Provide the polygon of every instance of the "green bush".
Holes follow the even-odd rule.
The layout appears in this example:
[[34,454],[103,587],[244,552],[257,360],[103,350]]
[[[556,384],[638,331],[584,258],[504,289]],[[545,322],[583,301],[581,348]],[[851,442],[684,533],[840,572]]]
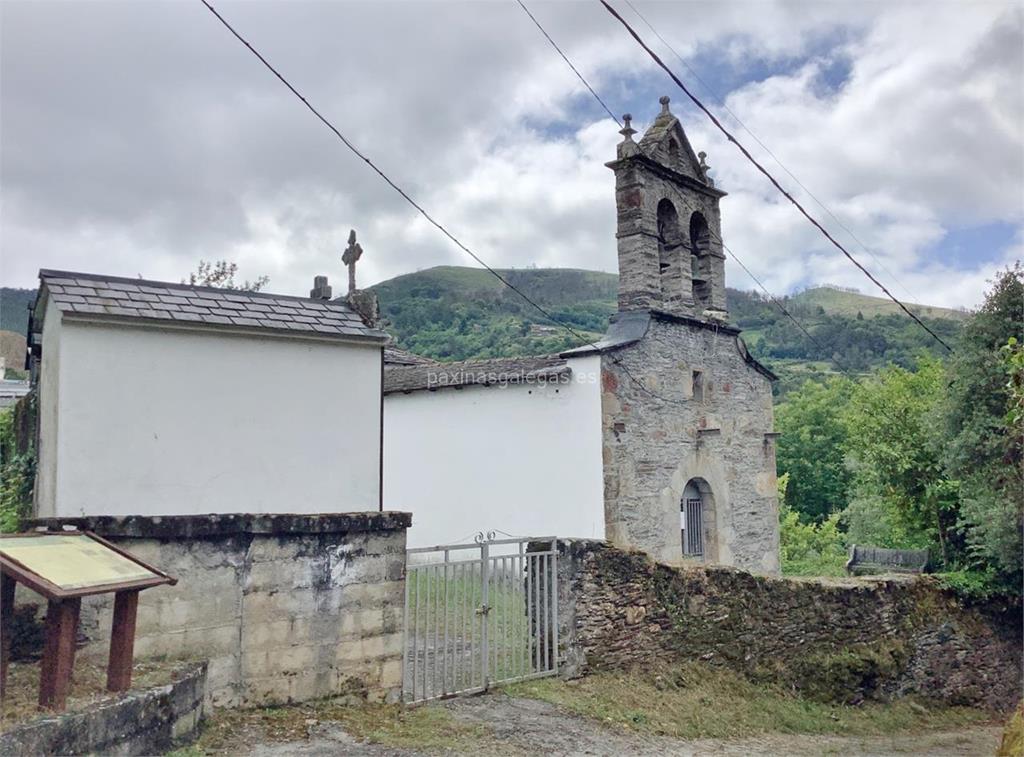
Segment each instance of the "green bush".
[[834,513],[819,523],[803,522],[799,513],[785,505],[785,491],[789,478],[788,473],[779,477],[780,523],[780,553],[783,574],[799,576],[839,576],[844,574],[847,550],[844,538],[838,529],[840,513]]
[[1005,583],[994,569],[970,569],[950,570],[935,575],[943,586],[954,591],[959,595],[975,599],[982,600],[1001,595],[1013,595],[1014,587]]
[[14,408],[7,408],[0,412],[0,533],[9,533],[19,530],[21,519],[28,515],[31,507],[35,473],[35,450],[19,453],[14,439]]

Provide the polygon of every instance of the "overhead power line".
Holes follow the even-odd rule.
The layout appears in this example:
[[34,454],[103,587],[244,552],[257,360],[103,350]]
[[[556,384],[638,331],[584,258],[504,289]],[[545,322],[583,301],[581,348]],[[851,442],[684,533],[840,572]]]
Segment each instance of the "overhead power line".
[[[785,307],[779,299],[775,297],[728,246],[721,237],[709,229],[709,233],[737,263],[742,269],[780,311],[786,317],[820,350],[822,354],[827,356],[847,375],[852,379],[856,378],[853,372],[849,370],[794,316]],[[559,53],[587,89],[601,104],[615,122],[621,127],[621,122],[613,115],[608,107],[579,71],[561,50],[548,33],[521,1],[517,0],[529,17],[545,37]]]
[[522,0],[517,0],[518,4],[529,17],[547,40],[583,84],[600,104],[611,119],[615,121],[621,128],[622,124],[603,100],[580,73],[561,49],[548,34],[544,28],[529,10]]
[[913,294],[900,279],[895,276],[860,238],[795,175],[767,145],[752,131],[728,105],[725,101],[675,49],[634,5],[631,0],[624,0],[625,3],[703,87],[711,95],[721,101],[721,106],[733,119],[827,215],[857,243],[894,282],[898,284],[911,299],[919,302],[920,298]]
[[[240,42],[312,113],[353,153],[361,159],[396,192],[431,224],[505,286],[512,290],[553,324],[560,327],[584,345],[599,349],[594,342],[569,325],[560,321],[546,309],[513,284],[498,271],[490,266],[435,219],[407,193],[351,142],[322,114],[258,51],[217,11],[208,0],[199,0],[236,39]],[[649,389],[640,379],[636,378],[618,358],[611,356],[611,360],[619,367],[640,390],[665,403],[686,405],[680,402],[663,397]]]
[[822,233],[827,240],[841,252],[879,289],[923,329],[948,351],[952,353],[953,349],[902,302],[896,297],[810,214],[747,149],[691,91],[646,43],[627,21],[605,0],[599,0],[609,13],[620,22],[627,31],[648,54],[657,65],[665,71],[674,82],[687,96],[736,147],[752,165],[769,180],[776,189],[814,226]]

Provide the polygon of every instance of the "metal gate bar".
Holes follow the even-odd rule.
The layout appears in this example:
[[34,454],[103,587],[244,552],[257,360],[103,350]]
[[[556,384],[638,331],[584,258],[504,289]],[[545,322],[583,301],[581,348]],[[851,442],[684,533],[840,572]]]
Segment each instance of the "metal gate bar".
[[476,543],[407,549],[403,660],[403,699],[409,703],[483,691],[496,684],[558,674],[557,553],[555,537],[520,539],[494,539],[478,534]]

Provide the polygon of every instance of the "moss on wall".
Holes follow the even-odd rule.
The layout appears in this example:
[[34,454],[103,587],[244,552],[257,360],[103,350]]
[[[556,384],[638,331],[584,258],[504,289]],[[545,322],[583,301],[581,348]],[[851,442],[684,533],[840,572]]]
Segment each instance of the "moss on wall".
[[579,670],[618,668],[697,659],[738,670],[753,679],[783,683],[816,700],[851,703],[912,693],[950,703],[1010,708],[1019,698],[1021,654],[1019,645],[1020,601],[970,602],[926,577],[882,577],[842,580],[779,579],[726,568],[676,568],[652,562],[641,553],[618,550],[597,542],[564,543],[559,563],[563,582],[562,638],[567,640],[567,657]]

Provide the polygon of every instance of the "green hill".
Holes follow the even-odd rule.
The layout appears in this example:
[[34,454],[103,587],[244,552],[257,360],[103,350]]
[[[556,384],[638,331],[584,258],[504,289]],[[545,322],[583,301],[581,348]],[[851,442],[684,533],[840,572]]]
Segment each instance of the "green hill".
[[[578,345],[580,341],[548,321],[534,308],[484,269],[443,266],[397,277],[372,287],[380,297],[383,314],[399,345],[418,354],[441,360],[456,360],[557,352]],[[617,278],[614,274],[574,269],[503,269],[498,273],[558,319],[590,339],[597,339],[603,334],[616,305]]]
[[[781,299],[785,307],[812,334],[810,339],[771,302],[757,293],[727,289],[727,303],[732,321],[743,329],[750,351],[781,374],[780,393],[807,379],[842,370],[861,374],[891,362],[910,367],[922,351],[940,354],[938,345],[891,303],[854,292],[822,287]],[[388,280],[373,287],[380,297],[382,312],[400,347],[442,361],[556,352],[580,344],[580,340],[550,324],[542,315],[484,270],[458,267],[436,267]],[[616,305],[617,276],[613,274],[575,269],[513,269],[499,272],[563,323],[595,340],[603,333]],[[920,317],[945,339],[954,339],[965,314],[945,308],[917,306]]]
[[15,332],[19,334],[25,334],[27,330],[28,316],[28,307],[35,299],[36,290],[2,287],[0,291],[0,330]]
[[[898,305],[888,299],[866,295],[847,289],[830,286],[820,286],[802,291],[791,298],[793,302],[814,306],[821,306],[826,313],[855,316],[860,313],[865,317],[880,315],[905,315]],[[912,305],[908,303],[909,308],[919,317],[942,318],[962,320],[970,315],[965,311],[933,306]]]

